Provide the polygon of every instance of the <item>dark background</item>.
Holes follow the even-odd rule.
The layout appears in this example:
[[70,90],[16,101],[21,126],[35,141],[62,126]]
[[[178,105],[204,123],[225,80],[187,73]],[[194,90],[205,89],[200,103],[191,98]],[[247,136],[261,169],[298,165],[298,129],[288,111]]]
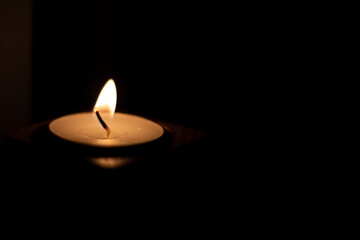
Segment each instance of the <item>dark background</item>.
[[106,0],[80,2],[72,1],[34,1],[34,30],[32,108],[32,121],[37,122],[76,112],[91,110],[104,83],[111,77],[115,80],[118,92],[118,100],[117,111],[129,111],[179,123],[209,132],[216,128],[216,122],[219,118],[223,93],[220,86],[226,86],[225,62],[224,53],[227,42],[221,32],[227,27],[215,6],[191,3],[183,4],[174,3],[160,4],[130,4],[124,1]]
[[[188,3],[184,4],[171,3],[163,4],[132,4],[128,2],[111,0],[101,1],[66,1],[58,2],[37,0],[16,2],[8,0],[1,0],[1,9],[8,14],[1,29],[3,36],[7,36],[12,29],[15,33],[24,31],[20,26],[27,26],[27,37],[14,34],[14,39],[9,39],[2,44],[2,51],[7,52],[10,57],[28,58],[26,64],[19,61],[15,64],[8,62],[8,57],[1,57],[4,63],[15,71],[7,70],[10,74],[26,68],[23,76],[16,76],[17,82],[5,75],[1,75],[2,82],[11,83],[11,88],[3,84],[1,91],[4,102],[6,124],[1,124],[1,134],[72,113],[92,110],[101,89],[109,78],[114,78],[118,92],[117,112],[129,112],[175,123],[205,132],[208,136],[201,148],[189,148],[196,151],[179,153],[182,149],[172,155],[172,159],[177,159],[173,166],[178,174],[182,175],[184,170],[192,172],[200,171],[205,172],[204,167],[213,171],[219,160],[225,159],[223,167],[230,162],[228,148],[239,141],[239,135],[233,133],[242,128],[237,121],[236,127],[231,124],[233,113],[238,114],[237,101],[227,101],[234,89],[242,89],[237,78],[228,74],[228,70],[237,65],[240,57],[235,54],[235,48],[230,44],[233,40],[231,36],[237,34],[236,29],[230,27],[234,21],[216,5]],[[25,161],[32,156],[26,152],[13,147],[20,154],[8,154],[13,159]],[[42,149],[45,159],[57,157],[52,153]],[[15,51],[21,43],[25,46],[29,54],[25,56],[25,51]],[[48,162],[33,172],[39,172],[48,167]],[[14,151],[2,143],[6,153]],[[12,101],[12,99],[21,95],[21,101]],[[12,119],[21,119],[23,122],[16,122]],[[33,173],[24,167],[25,172]],[[236,99],[242,93],[237,92]],[[17,90],[22,89],[27,95]],[[229,137],[236,137],[234,141]]]
[[[220,134],[215,137],[222,143],[240,145],[246,144],[259,149],[252,141],[273,142],[277,139],[279,126],[288,125],[299,116],[291,99],[295,97],[298,104],[307,99],[305,95],[297,96],[302,90],[312,85],[301,81],[306,77],[304,73],[309,66],[308,58],[301,58],[300,52],[305,52],[306,42],[297,29],[296,23],[286,21],[292,13],[291,9],[284,15],[277,15],[276,11],[269,11],[267,5],[239,6],[211,3],[192,3],[140,4],[114,0],[68,1],[55,2],[51,1],[1,0],[1,39],[0,59],[1,97],[1,136],[13,129],[72,113],[91,110],[104,83],[111,77],[115,80],[118,92],[117,112],[127,111],[173,122],[199,129],[211,134]],[[296,112],[292,116],[289,111]]]
[[[225,34],[228,30],[224,16],[216,6],[190,3],[182,4],[177,3],[155,4],[130,4],[124,1],[107,0],[85,1],[63,1],[59,2],[34,0],[32,4],[25,0],[18,2],[7,0],[1,0],[1,6],[9,13],[2,26],[4,36],[8,35],[11,28],[15,33],[24,31],[18,25],[28,23],[26,37],[16,35],[2,44],[2,50],[10,49],[8,56],[27,57],[20,51],[15,51],[20,42],[27,46],[28,58],[26,63],[11,64],[6,57],[1,57],[8,67],[12,66],[15,71],[28,67],[25,76],[17,76],[18,83],[2,74],[2,82],[11,83],[11,87],[2,88],[0,93],[4,93],[6,118],[9,123],[26,115],[29,119],[12,124],[1,124],[2,133],[80,111],[91,111],[101,89],[109,78],[114,78],[118,92],[117,112],[128,111],[138,114],[172,122],[206,132],[215,141],[208,145],[208,137],[199,148],[192,144],[186,152],[185,147],[174,150],[174,154],[167,153],[159,159],[153,156],[156,161],[148,170],[146,164],[130,166],[126,170],[118,169],[123,174],[110,174],[104,170],[95,169],[85,164],[78,169],[66,166],[66,161],[75,157],[71,151],[61,150],[70,157],[61,158],[58,152],[44,148],[36,149],[30,144],[23,149],[6,138],[3,145],[5,160],[1,169],[4,176],[15,176],[14,185],[38,185],[41,193],[46,186],[63,185],[67,178],[69,186],[73,189],[71,180],[81,183],[93,180],[94,175],[103,180],[97,184],[115,185],[119,182],[127,182],[127,186],[138,183],[151,186],[159,181],[162,191],[181,188],[185,191],[192,189],[195,193],[204,180],[208,182],[206,190],[213,192],[214,181],[219,186],[221,172],[230,159],[225,159],[224,164],[219,164],[218,153],[224,156],[228,152],[215,151],[219,146],[214,142],[227,143],[230,139],[214,137],[222,131],[230,132],[223,123],[225,119],[231,119],[230,115],[224,115],[229,104],[224,105],[223,95],[230,95],[223,89],[231,89],[239,83],[227,77],[225,66],[233,59],[225,59],[229,54],[227,47],[229,40]],[[21,101],[11,101],[15,96],[22,96]],[[27,93],[26,97],[17,88]],[[91,183],[84,184],[92,189]],[[212,171],[222,168],[216,174]],[[13,13],[18,13],[13,19]],[[227,84],[233,81],[233,86]]]
[[[288,84],[291,79],[299,79],[299,71],[292,71],[291,56],[296,55],[291,39],[298,37],[289,35],[286,26],[282,29],[283,35],[277,33],[276,28],[279,23],[267,20],[276,16],[263,5],[265,15],[258,11],[261,6],[255,6],[253,13],[247,7],[219,6],[214,3],[184,3],[142,4],[111,0],[81,1],[23,1],[1,0],[1,10],[6,8],[6,19],[1,11],[1,65],[1,134],[17,128],[77,112],[91,110],[104,83],[111,77],[115,80],[118,92],[117,112],[127,111],[173,122],[201,130],[209,134],[211,140],[209,145],[203,145],[196,155],[180,154],[172,169],[161,168],[157,170],[161,192],[167,195],[169,189],[173,191],[172,198],[177,199],[182,194],[193,208],[195,198],[201,195],[195,207],[210,201],[209,207],[204,209],[212,215],[214,205],[221,212],[232,213],[234,209],[223,210],[239,192],[246,204],[236,203],[237,207],[246,208],[253,203],[251,210],[266,205],[275,210],[268,200],[286,194],[285,202],[290,197],[287,190],[295,188],[289,180],[298,171],[297,159],[302,151],[291,151],[297,145],[279,133],[280,126],[289,126],[285,132],[290,136],[296,136],[292,129],[297,128],[289,122],[295,117],[285,113],[294,108],[279,92],[292,96],[298,84]],[[15,179],[20,187],[38,173],[39,184],[48,182],[42,176],[50,176],[56,171],[62,175],[61,171],[44,164],[42,168],[29,171],[22,166],[22,172],[13,166],[23,164],[15,160],[16,150],[25,157],[20,160],[30,162],[39,159],[17,149],[7,149],[2,156],[10,156],[9,161],[3,161],[2,175],[8,180]],[[151,172],[141,179],[141,184],[152,178]],[[152,181],[146,185],[150,190],[149,196],[154,195]],[[130,184],[129,177],[118,189]],[[75,193],[82,188],[81,184],[73,187]],[[26,61],[10,61],[18,57]],[[285,17],[278,22],[287,22]],[[275,191],[284,186],[280,193]],[[13,167],[10,172],[7,163]],[[287,146],[278,142],[288,142]]]
[[[13,39],[9,38],[1,44],[1,77],[1,135],[14,129],[77,112],[91,110],[104,83],[111,77],[115,80],[118,92],[117,112],[126,111],[165,120],[204,131],[212,136],[220,155],[231,155],[231,149],[243,159],[258,153],[261,157],[269,152],[265,149],[281,146],[275,142],[280,138],[278,125],[288,125],[293,116],[284,113],[293,108],[288,102],[288,97],[278,93],[293,94],[297,87],[290,83],[289,78],[295,78],[299,73],[288,67],[293,64],[287,56],[295,54],[291,41],[294,36],[287,34],[285,39],[279,32],[288,33],[287,28],[279,29],[280,23],[284,21],[270,12],[266,15],[266,6],[230,6],[213,3],[192,3],[140,4],[114,0],[74,1],[19,1],[1,0],[2,8],[9,16],[2,21],[2,41],[13,31]],[[15,64],[8,60],[16,57],[29,60],[25,63],[19,61]],[[12,78],[12,73],[24,72]],[[27,26],[24,31],[20,23]],[[20,43],[27,47],[19,48]],[[19,33],[28,32],[23,36]]]

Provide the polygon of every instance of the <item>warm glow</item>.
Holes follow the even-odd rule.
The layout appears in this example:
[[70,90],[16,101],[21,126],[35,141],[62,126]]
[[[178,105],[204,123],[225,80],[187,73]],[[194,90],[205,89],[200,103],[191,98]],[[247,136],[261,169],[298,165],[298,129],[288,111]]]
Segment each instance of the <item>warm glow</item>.
[[112,119],[115,111],[117,100],[117,96],[115,83],[114,83],[113,79],[109,79],[101,91],[98,98],[94,108],[93,112],[99,111],[100,114],[106,118],[111,119]]

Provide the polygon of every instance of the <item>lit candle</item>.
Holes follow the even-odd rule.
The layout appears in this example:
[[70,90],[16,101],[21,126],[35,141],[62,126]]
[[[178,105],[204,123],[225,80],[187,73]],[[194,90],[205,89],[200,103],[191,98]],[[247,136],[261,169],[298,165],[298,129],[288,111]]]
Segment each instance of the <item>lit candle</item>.
[[164,132],[163,128],[159,124],[142,117],[134,115],[115,112],[117,100],[116,87],[114,82],[111,78],[105,85],[100,93],[96,103],[92,112],[79,113],[67,115],[54,120],[49,125],[50,131],[57,136],[65,140],[81,144],[99,147],[120,147],[137,145],[155,140],[162,136]]

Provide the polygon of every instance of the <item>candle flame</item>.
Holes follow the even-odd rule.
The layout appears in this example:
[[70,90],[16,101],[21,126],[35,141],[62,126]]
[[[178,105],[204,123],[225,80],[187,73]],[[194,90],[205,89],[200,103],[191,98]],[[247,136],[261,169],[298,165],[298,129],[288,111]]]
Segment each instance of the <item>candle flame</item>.
[[115,83],[113,79],[109,79],[105,85],[104,86],[99,95],[96,103],[93,110],[94,114],[97,110],[106,120],[112,120],[115,111],[117,100],[117,96]]

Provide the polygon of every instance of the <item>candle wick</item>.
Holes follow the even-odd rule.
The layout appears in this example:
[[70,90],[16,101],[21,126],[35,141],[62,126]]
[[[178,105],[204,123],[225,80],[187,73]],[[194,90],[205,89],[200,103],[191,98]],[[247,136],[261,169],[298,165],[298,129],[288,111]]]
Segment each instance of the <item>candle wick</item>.
[[99,111],[97,111],[95,112],[98,119],[102,126],[107,132],[107,138],[109,138],[111,133],[111,131],[109,127],[108,126],[101,117]]

